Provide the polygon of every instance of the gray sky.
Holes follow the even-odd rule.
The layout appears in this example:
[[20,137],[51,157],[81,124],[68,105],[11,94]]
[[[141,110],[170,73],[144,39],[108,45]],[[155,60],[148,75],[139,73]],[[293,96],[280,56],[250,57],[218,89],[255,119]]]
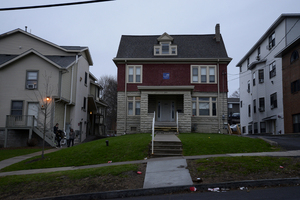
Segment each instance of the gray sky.
[[[81,46],[88,46],[94,63],[90,70],[98,79],[103,75],[117,75],[117,69],[112,60],[116,55],[121,35],[160,35],[166,32],[171,35],[174,34],[213,34],[215,30],[215,26],[218,22],[221,28],[221,32],[227,51],[229,57],[233,58],[228,67],[229,95],[239,88],[238,75],[239,71],[236,65],[240,60],[282,13],[293,13],[300,12],[300,0],[295,0],[175,0],[117,0],[106,2],[80,5],[23,10],[7,11],[0,11],[0,34],[19,28],[23,29],[27,26],[29,32],[58,45]],[[61,3],[74,2],[87,0],[5,0],[1,0],[0,8],[14,7]]]

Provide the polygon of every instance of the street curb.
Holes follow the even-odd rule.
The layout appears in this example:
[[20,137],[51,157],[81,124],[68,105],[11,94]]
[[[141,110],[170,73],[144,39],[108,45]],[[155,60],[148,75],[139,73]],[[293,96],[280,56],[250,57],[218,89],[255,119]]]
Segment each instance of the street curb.
[[123,190],[103,192],[90,193],[70,195],[64,196],[52,197],[40,198],[35,200],[72,200],[95,199],[104,199],[121,198],[132,197],[145,196],[167,194],[183,192],[191,192],[189,187],[193,187],[197,188],[197,191],[208,191],[208,188],[214,188],[219,187],[221,192],[221,188],[228,189],[235,189],[243,187],[265,187],[291,185],[296,185],[300,184],[300,178],[286,178],[284,179],[276,179],[254,180],[239,181],[233,182],[228,182],[208,184],[201,184],[180,186],[166,187],[155,188],[145,189]]
[[263,140],[273,146],[278,146],[278,143],[274,141],[267,139],[263,137],[258,137],[258,138]]

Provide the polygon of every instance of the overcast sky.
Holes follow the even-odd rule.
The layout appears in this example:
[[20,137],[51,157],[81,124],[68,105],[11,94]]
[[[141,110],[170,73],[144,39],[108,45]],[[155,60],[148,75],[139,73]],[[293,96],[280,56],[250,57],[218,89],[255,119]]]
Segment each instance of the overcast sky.
[[[117,69],[112,60],[116,55],[121,35],[160,35],[166,32],[171,35],[174,34],[213,34],[215,31],[215,25],[219,22],[221,32],[227,51],[229,57],[234,58],[228,66],[229,95],[239,88],[238,75],[239,71],[236,65],[240,60],[282,13],[300,13],[300,0],[151,0],[147,1],[143,0],[116,0],[112,1],[80,5],[23,10],[5,11],[0,11],[0,34],[19,28],[24,30],[27,25],[28,31],[37,36],[59,45],[76,46],[88,46],[94,63],[90,70],[98,79],[104,75],[111,75],[116,76]],[[0,8],[27,6],[85,1],[87,0],[6,0],[1,0]]]

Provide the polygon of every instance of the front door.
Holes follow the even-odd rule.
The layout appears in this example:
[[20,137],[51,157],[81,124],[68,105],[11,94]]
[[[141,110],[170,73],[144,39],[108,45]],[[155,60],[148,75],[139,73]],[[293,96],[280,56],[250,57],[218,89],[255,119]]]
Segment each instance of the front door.
[[[38,117],[38,108],[39,104],[37,103],[28,103],[28,115],[29,115],[33,116],[32,115],[37,119]],[[27,125],[30,126],[31,126],[33,122],[32,123],[33,118],[29,117],[28,116]],[[34,126],[37,126],[37,121],[38,120],[34,120]]]
[[158,121],[167,122],[175,121],[175,102],[170,100],[162,100],[158,102]]

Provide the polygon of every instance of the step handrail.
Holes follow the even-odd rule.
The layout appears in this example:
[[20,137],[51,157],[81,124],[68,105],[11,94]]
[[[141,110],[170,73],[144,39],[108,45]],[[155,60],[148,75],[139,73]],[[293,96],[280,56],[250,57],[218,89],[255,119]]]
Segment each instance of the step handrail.
[[154,115],[152,121],[152,156],[154,153],[154,134],[155,126],[154,128],[155,124],[155,112],[154,110]]
[[176,113],[176,118],[177,130],[177,134],[178,132],[178,110]]

